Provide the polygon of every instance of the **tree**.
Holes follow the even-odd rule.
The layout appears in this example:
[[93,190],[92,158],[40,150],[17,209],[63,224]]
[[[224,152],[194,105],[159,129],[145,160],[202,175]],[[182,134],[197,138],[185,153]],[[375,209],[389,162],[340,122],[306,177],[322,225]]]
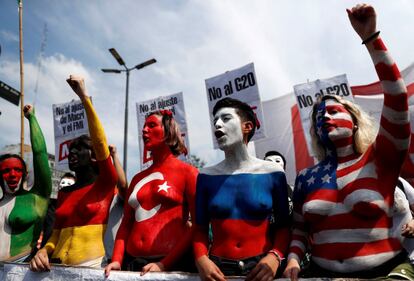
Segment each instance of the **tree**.
[[198,169],[199,169],[203,168],[206,164],[206,162],[204,161],[196,155],[192,154],[190,154],[189,160],[189,164],[190,164],[197,168]]

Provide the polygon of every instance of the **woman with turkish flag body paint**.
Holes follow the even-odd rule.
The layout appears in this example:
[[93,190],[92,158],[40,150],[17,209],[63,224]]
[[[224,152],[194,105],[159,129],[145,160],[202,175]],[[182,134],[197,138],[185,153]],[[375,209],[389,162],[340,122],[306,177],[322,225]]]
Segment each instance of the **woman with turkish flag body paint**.
[[[225,280],[225,276],[235,275],[246,276],[246,280],[273,280],[288,247],[290,220],[286,178],[282,167],[276,163],[259,159],[248,154],[247,145],[254,134],[257,122],[254,112],[248,104],[232,98],[224,98],[216,103],[213,109],[215,134],[219,148],[225,152],[225,159],[217,165],[203,169],[200,173],[197,180],[196,203],[196,217],[194,247],[196,263],[202,280]],[[210,248],[208,236],[210,223],[212,228],[212,243]]]
[[42,229],[43,220],[46,214],[49,198],[51,193],[52,183],[45,140],[34,113],[34,108],[30,105],[24,106],[24,115],[28,119],[30,127],[30,136],[33,155],[34,183],[33,187],[27,191],[27,170],[25,162],[19,155],[11,154],[6,154],[0,156],[0,235],[0,261],[11,261],[22,260],[30,254],[32,248],[36,246],[37,240]]
[[195,184],[198,172],[196,168],[176,158],[180,154],[187,152],[178,126],[170,110],[161,110],[150,114],[146,119],[142,132],[143,141],[146,150],[151,152],[153,163],[149,168],[137,174],[132,180],[128,190],[124,207],[124,215],[116,237],[111,263],[105,267],[105,275],[109,276],[111,270],[122,270],[141,271],[141,275],[151,271],[165,271],[169,270],[190,271],[193,260],[191,253],[192,230],[189,223],[189,213],[194,218]]
[[45,271],[50,270],[50,263],[57,263],[80,266],[100,267],[105,253],[104,249],[103,238],[108,218],[109,209],[117,181],[117,174],[111,158],[103,128],[87,94],[83,77],[71,75],[67,81],[71,88],[80,97],[86,112],[90,136],[84,135],[72,141],[69,147],[69,154],[68,158],[69,168],[76,173],[76,181],[73,185],[59,189],[55,218],[55,222],[51,236],[45,246],[38,251],[30,263],[31,271]]
[[[293,196],[294,210],[294,226],[285,276],[297,281],[300,268],[299,264],[308,248],[311,253],[311,262],[306,277],[338,277],[371,279],[385,276],[394,277],[394,267],[404,265],[407,257],[398,238],[392,235],[394,194],[401,168],[408,151],[410,140],[410,128],[406,86],[398,69],[381,39],[376,28],[376,12],[371,5],[361,4],[347,11],[352,26],[363,41],[373,61],[384,92],[384,102],[378,135],[373,130],[373,126],[368,115],[360,110],[356,105],[337,96],[325,96],[313,107],[311,131],[315,152],[320,162],[314,166],[303,170],[297,177]],[[411,265],[407,264],[407,268],[397,273],[397,275],[406,274],[413,278]]]

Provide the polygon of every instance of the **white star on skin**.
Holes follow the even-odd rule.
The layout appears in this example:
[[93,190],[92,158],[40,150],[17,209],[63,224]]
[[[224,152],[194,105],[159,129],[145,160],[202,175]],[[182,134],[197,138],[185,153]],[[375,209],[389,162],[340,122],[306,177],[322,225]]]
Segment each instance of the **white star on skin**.
[[305,176],[307,172],[307,169],[304,169],[300,171],[299,174],[300,175]]
[[163,184],[158,186],[159,187],[158,192],[163,191],[167,192],[168,194],[168,189],[172,187],[170,185],[169,187],[166,180]]
[[326,155],[328,156],[332,156],[332,151],[328,149],[327,148]]
[[317,173],[318,169],[319,171],[319,166],[316,166],[314,169],[313,168],[311,172],[313,173]]
[[326,174],[322,179],[323,182],[329,183],[331,178],[329,175],[330,174]]
[[307,180],[308,185],[313,184],[314,184],[315,180],[315,179],[313,176]]
[[329,163],[325,165],[324,170],[329,170],[330,169],[332,165]]

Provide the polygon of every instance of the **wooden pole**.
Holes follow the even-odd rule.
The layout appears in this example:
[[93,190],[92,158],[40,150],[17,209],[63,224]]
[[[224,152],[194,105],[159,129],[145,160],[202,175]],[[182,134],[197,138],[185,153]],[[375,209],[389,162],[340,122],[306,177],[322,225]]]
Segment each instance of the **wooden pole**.
[[22,159],[24,156],[24,116],[23,112],[24,104],[24,67],[23,46],[23,24],[22,19],[23,9],[23,5],[22,0],[19,0],[19,34],[20,56],[20,90],[21,96],[20,100],[21,108],[21,123],[20,148],[20,152]]

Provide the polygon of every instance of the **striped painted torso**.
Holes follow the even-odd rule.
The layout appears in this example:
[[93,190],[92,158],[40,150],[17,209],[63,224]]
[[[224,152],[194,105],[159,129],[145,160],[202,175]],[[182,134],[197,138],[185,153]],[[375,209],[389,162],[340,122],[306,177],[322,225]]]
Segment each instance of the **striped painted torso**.
[[304,170],[297,176],[294,194],[294,227],[289,258],[301,259],[310,240],[312,260],[321,267],[334,272],[351,272],[367,270],[382,264],[398,254],[402,248],[399,240],[391,235],[392,221],[392,210],[395,188],[400,170],[408,149],[410,133],[406,90],[397,67],[390,57],[381,39],[374,41],[375,49],[371,55],[384,90],[384,103],[379,132],[374,143],[361,155],[354,157],[346,154],[348,143],[342,147],[336,146],[336,150],[327,153],[327,157],[315,166]]

